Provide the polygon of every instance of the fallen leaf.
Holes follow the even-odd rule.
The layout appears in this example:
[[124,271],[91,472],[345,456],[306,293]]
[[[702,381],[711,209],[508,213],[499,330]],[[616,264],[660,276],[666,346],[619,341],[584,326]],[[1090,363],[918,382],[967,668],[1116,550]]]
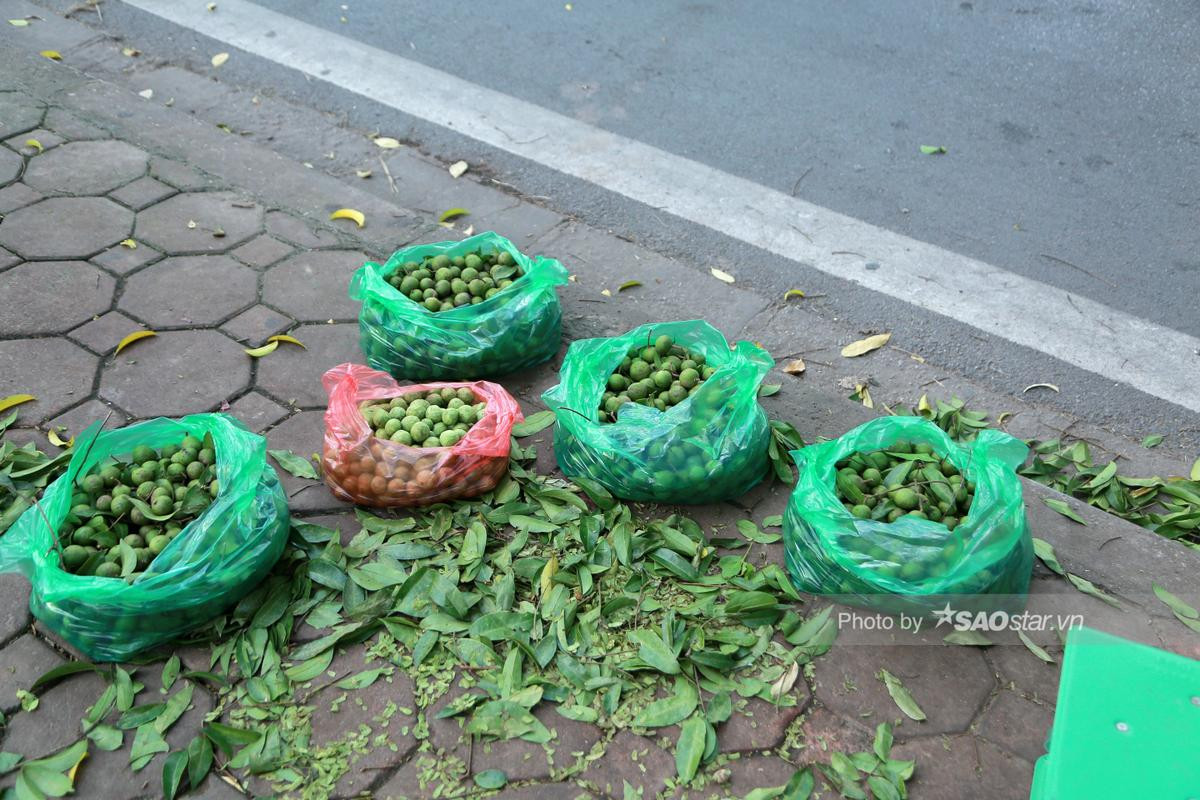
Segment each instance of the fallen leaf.
[[474,225],[468,225],[462,232],[464,237],[468,237],[474,234]]
[[1190,479],[1194,481],[1200,481],[1200,457],[1194,463],[1191,468],[1190,473]]
[[1087,525],[1086,521],[1067,505],[1065,501],[1053,498],[1042,498],[1044,504],[1058,513],[1082,525]]
[[910,718],[918,722],[926,720],[926,715],[900,680],[885,669],[878,673],[876,677],[883,682],[893,700],[901,711]]
[[874,404],[867,385],[865,384],[858,384],[855,388],[855,394],[861,402],[864,407],[870,408],[874,409]]
[[1032,389],[1037,388],[1046,388],[1052,390],[1057,393],[1060,393],[1060,389],[1056,385],[1048,383],[1035,383],[1024,388],[1022,393],[1026,393]]
[[799,666],[794,660],[788,669],[770,686],[770,694],[772,701],[777,702],[793,688],[799,675]]
[[260,358],[273,352],[279,345],[279,341],[270,341],[262,346],[255,348],[249,348],[244,350],[245,353],[254,358]]
[[11,26],[18,27],[27,27],[31,23],[26,19],[9,19],[8,22]]
[[791,361],[783,367],[783,372],[794,375],[798,375],[804,373],[806,369],[806,365],[803,359],[798,358]]
[[359,229],[363,228],[365,224],[365,217],[363,213],[357,210],[349,208],[342,208],[333,212],[330,216],[330,220],[347,219],[354,221]]
[[54,50],[44,50],[40,51],[40,55],[54,61],[62,61],[62,56],[58,51]]
[[24,141],[24,146],[34,148],[40,153],[44,151],[43,145],[37,139],[31,138]]
[[143,339],[157,336],[157,333],[151,330],[140,330],[129,334],[122,339],[117,346],[113,354],[115,356],[122,352],[125,348],[137,341]]
[[786,291],[784,295],[784,300],[786,301],[792,299],[793,297],[798,298],[804,298],[806,293],[802,290],[793,288]]
[[1153,448],[1160,444],[1164,440],[1164,436],[1159,434],[1154,434],[1146,437],[1141,443],[1144,448]]
[[851,343],[842,348],[841,355],[847,358],[857,357],[875,350],[885,345],[890,339],[892,334],[889,332],[871,336]]
[[938,146],[922,145],[920,148],[921,153],[928,155],[943,154],[947,153],[947,148],[944,146]]
[[385,137],[381,136],[376,138],[372,141],[379,147],[385,149],[396,149],[401,147],[402,145],[397,139],[390,137]]
[[140,96],[146,99],[151,99],[154,93],[153,89],[146,89],[138,92],[139,96]]
[[467,162],[462,160],[456,162],[449,166],[448,171],[453,178],[459,178],[468,171],[469,166]]
[[1018,636],[1027,649],[1037,657],[1048,664],[1054,664],[1055,660],[1047,651],[1035,643],[1022,631],[1018,630]]
[[222,228],[218,227],[211,232],[214,238],[223,238],[226,236],[226,232]]
[[608,288],[601,290],[601,294],[606,297],[610,297],[613,295],[612,294],[611,290],[607,289]]
[[557,573],[559,563],[556,555],[552,555],[550,559],[544,566],[540,576],[539,584],[541,592],[541,596],[544,600],[548,596],[553,586],[553,577]]
[[625,290],[643,285],[641,281],[637,280],[628,280],[623,283],[619,286],[617,291],[620,292]]
[[356,170],[356,176],[362,179],[366,179],[372,177],[372,171],[368,169],[364,170]]
[[973,630],[965,630],[963,631],[955,631],[943,637],[943,639],[946,643],[955,645],[985,647],[990,646],[994,643],[981,633]]
[[304,349],[307,349],[305,345],[299,340],[292,336],[284,334],[285,335],[275,335],[268,337],[267,342],[274,342],[294,344]]
[[712,276],[726,283],[731,284],[735,283],[735,278],[728,273],[716,268],[710,268],[710,272]]
[[75,440],[74,437],[64,441],[59,434],[57,429],[52,428],[48,431],[47,438],[51,444],[61,448],[68,448],[73,446]]
[[763,384],[758,391],[758,397],[763,398],[769,397],[779,393],[782,387],[782,384]]
[[932,407],[928,400],[927,395],[923,394],[918,402],[917,409],[920,412],[932,412]]
[[137,249],[138,244],[133,238],[128,238],[121,241],[120,245],[128,249]]
[[230,55],[226,52],[222,52],[212,56],[211,61],[212,66],[215,68],[222,66],[228,59]]
[[122,49],[123,56],[124,55],[127,57],[136,57],[140,55],[141,51],[135,48],[131,47],[126,47]]
[[444,223],[460,217],[469,215],[469,211],[463,208],[452,208],[443,212],[439,217],[439,222]]
[[35,396],[28,394],[14,394],[0,399],[0,413],[17,405],[36,400]]
[[1158,584],[1153,582],[1152,588],[1156,596],[1177,615],[1193,620],[1200,619],[1200,612]]
[[210,12],[214,12],[217,8],[217,4],[215,2],[211,2],[206,5],[206,9]]
[[1089,580],[1078,575],[1067,573],[1066,578],[1081,592],[1096,598],[1115,608],[1124,611],[1124,608],[1117,599],[1097,587]]

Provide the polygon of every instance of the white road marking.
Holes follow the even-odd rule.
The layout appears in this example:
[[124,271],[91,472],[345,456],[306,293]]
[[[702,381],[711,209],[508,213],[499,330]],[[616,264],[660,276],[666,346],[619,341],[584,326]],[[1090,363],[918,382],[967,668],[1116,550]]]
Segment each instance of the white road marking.
[[[1200,340],[1023,276],[866,223],[701,164],[604,130],[242,0],[222,0],[215,14],[194,0],[122,0],[127,4],[242,50],[500,149],[779,255],[960,322],[1200,413]],[[857,251],[864,259],[831,254],[835,251]],[[866,261],[879,262],[881,269],[865,270]]]

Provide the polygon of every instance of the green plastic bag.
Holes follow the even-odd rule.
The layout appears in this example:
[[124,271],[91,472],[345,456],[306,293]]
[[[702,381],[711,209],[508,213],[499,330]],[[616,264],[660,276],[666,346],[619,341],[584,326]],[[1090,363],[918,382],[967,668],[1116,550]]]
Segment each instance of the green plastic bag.
[[[554,287],[567,283],[567,270],[555,259],[525,256],[510,241],[493,232],[485,232],[457,242],[445,242],[409,247],[395,252],[383,265],[367,261],[351,278],[349,297],[363,302],[359,318],[361,347],[370,366],[400,378],[414,380],[463,380],[504,374],[545,362],[557,352],[561,341],[561,309]],[[504,290],[476,305],[467,305],[435,313],[402,294],[385,279],[400,264],[442,254],[453,257],[479,251],[490,253],[500,250],[509,252],[525,274]]]
[[[554,445],[558,465],[567,476],[593,479],[621,498],[638,501],[688,504],[708,503],[741,495],[765,477],[770,433],[767,418],[756,397],[760,382],[775,363],[766,351],[750,342],[739,342],[732,349],[722,334],[705,321],[690,321],[646,324],[617,337],[577,340],[571,344],[560,370],[560,383],[543,393],[542,400],[556,415]],[[692,351],[699,351],[716,371],[692,396],[664,411],[632,403],[623,406],[614,423],[599,423],[598,407],[608,379],[632,346],[643,347],[664,333]]]
[[[30,609],[41,622],[90,659],[100,661],[121,661],[144,649],[166,642],[216,616],[257,586],[282,554],[290,526],[287,502],[273,468],[266,463],[266,439],[246,430],[230,417],[220,414],[198,414],[175,420],[159,418],[111,431],[101,431],[99,421],[79,436],[67,472],[48,487],[38,506],[28,509],[0,539],[0,572],[21,571],[31,582]],[[156,448],[176,443],[188,433],[201,438],[207,433],[214,438],[219,493],[207,510],[185,527],[131,584],[121,579],[73,575],[60,569],[55,531],[69,513],[75,478],[113,457],[127,456],[139,443]]]
[[[1001,431],[982,430],[973,442],[958,445],[933,423],[918,417],[892,416],[872,420],[833,440],[791,452],[800,474],[784,515],[785,563],[795,585],[806,593],[843,596],[839,600],[895,612],[923,612],[950,602],[954,608],[994,608],[1024,605],[1033,566],[1032,540],[1026,524],[1021,484],[1014,470],[1026,459],[1028,446]],[[880,450],[900,441],[931,444],[936,454],[950,461],[976,488],[969,515],[951,532],[942,523],[906,516],[891,523],[858,518],[848,513],[835,493],[836,462],[854,453]],[[897,574],[906,566],[907,579]]]

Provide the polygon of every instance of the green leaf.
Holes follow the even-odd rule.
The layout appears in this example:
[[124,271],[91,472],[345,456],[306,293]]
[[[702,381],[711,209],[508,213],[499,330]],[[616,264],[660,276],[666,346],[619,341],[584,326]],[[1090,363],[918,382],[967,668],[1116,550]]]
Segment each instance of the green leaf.
[[924,721],[927,717],[910,693],[900,680],[885,669],[883,669],[876,675],[885,685],[889,694],[900,710],[911,719],[918,721]]
[[360,690],[371,686],[382,675],[391,674],[393,668],[389,667],[374,668],[376,669],[365,670],[354,675],[339,680],[336,684],[337,688],[348,690]]
[[674,694],[649,704],[635,718],[633,724],[639,727],[663,727],[675,724],[685,719],[695,711],[699,701],[697,690],[690,680],[682,677],[676,679]]
[[509,517],[509,525],[519,530],[529,531],[535,533],[550,533],[558,531],[560,526],[546,520],[535,517],[522,514],[514,514]]
[[162,776],[163,790],[163,800],[173,800],[178,792],[188,768],[188,753],[184,751],[172,751],[164,761]]
[[1080,576],[1071,573],[1067,573],[1066,578],[1081,592],[1096,598],[1119,610],[1124,610],[1124,608],[1118,600],[1097,587],[1090,581]]
[[1117,465],[1115,461],[1108,464],[1081,488],[1086,489],[1098,489],[1106,485],[1116,475]]
[[1153,587],[1154,594],[1177,615],[1191,619],[1200,619],[1200,612],[1158,584],[1154,582]]
[[547,410],[543,410],[535,413],[529,416],[522,422],[515,424],[511,430],[511,435],[517,438],[522,438],[530,436],[543,430],[555,422],[555,415],[553,411]]
[[506,785],[508,781],[507,775],[504,771],[497,769],[489,769],[474,775],[474,782],[481,788],[487,790],[492,790],[499,789]]
[[809,800],[815,787],[815,780],[810,766],[806,766],[794,772],[791,778],[782,791],[781,800]]
[[176,655],[172,655],[165,664],[161,676],[161,682],[163,691],[169,691],[178,677],[181,666],[180,658]]
[[130,753],[130,765],[132,770],[136,772],[144,768],[157,753],[169,751],[169,746],[160,733],[156,730],[152,724],[145,724],[137,729]]
[[131,708],[135,694],[131,676],[128,672],[117,665],[114,672],[114,680],[116,688],[116,706],[118,711],[127,711]]
[[202,733],[194,737],[188,745],[188,786],[193,787],[199,787],[209,772],[213,762],[213,756],[212,743],[208,737]]
[[1144,448],[1153,448],[1160,444],[1164,440],[1164,436],[1159,434],[1153,434],[1144,438],[1141,443]]
[[331,664],[335,650],[332,646],[320,653],[285,670],[285,674],[290,681],[301,683],[314,679],[325,671]]
[[527,633],[532,627],[534,620],[534,614],[523,612],[499,611],[481,616],[472,623],[469,629],[470,635],[476,637],[494,641],[515,639],[517,632]]
[[1087,525],[1086,521],[1070,507],[1067,503],[1062,500],[1054,498],[1042,498],[1042,502],[1047,506],[1058,513],[1082,525]]
[[926,145],[920,145],[920,153],[927,155],[932,155],[945,154],[948,152],[946,147],[940,145],[936,146]]
[[165,733],[187,710],[191,704],[195,685],[191,683],[185,683],[182,688],[169,698],[162,713],[155,718],[154,727],[161,733]]
[[39,700],[38,696],[28,691],[22,689],[18,689],[15,694],[23,711],[28,713],[33,711],[39,706]]
[[308,460],[288,450],[277,449],[279,450],[267,450],[268,454],[285,470],[292,475],[299,478],[314,480],[320,479],[312,463]]
[[712,697],[707,704],[706,709],[706,717],[710,724],[715,726],[729,719],[732,713],[732,702],[730,692],[719,692]]
[[893,742],[893,735],[891,727],[888,723],[881,723],[877,725],[876,734],[873,741],[873,750],[876,756],[882,761],[886,761],[889,757]]
[[87,734],[88,738],[100,749],[106,751],[114,751],[120,749],[123,743],[124,733],[116,728],[105,724],[99,724],[89,730]]
[[648,629],[638,629],[628,633],[628,639],[639,646],[638,657],[647,664],[662,673],[670,675],[680,674],[680,667],[676,654],[667,646],[656,632]]
[[558,714],[568,719],[588,723],[594,723],[598,721],[599,717],[599,713],[594,709],[588,706],[578,705],[568,706],[558,705],[555,707]]
[[897,789],[891,782],[880,776],[872,775],[867,778],[867,784],[871,791],[873,796],[873,800],[902,800],[902,796]]
[[955,631],[945,636],[944,641],[950,644],[966,646],[974,646],[985,647],[990,646],[994,643],[981,633],[973,630],[967,630],[963,631]]
[[684,784],[689,783],[695,776],[705,749],[708,725],[702,716],[691,716],[681,726],[676,748],[675,759],[678,779]]
[[263,736],[260,732],[243,729],[217,722],[211,722],[204,726],[204,733],[220,750],[228,756],[232,754],[235,747],[255,743]]
[[1054,658],[1050,656],[1048,652],[1034,642],[1022,631],[1018,631],[1018,636],[1027,649],[1037,657],[1048,664],[1052,664],[1056,663]]
[[122,730],[128,730],[136,728],[154,720],[165,710],[167,704],[160,702],[159,703],[147,704],[135,707],[123,713],[116,723],[116,727]]
[[1192,481],[1200,481],[1200,458],[1198,458],[1193,464],[1190,470],[1189,476]]
[[72,781],[62,772],[45,767],[34,762],[27,764],[21,768],[20,777],[47,797],[61,797],[71,792],[73,787]]
[[101,672],[102,668],[94,664],[83,661],[72,661],[50,669],[33,682],[30,690],[35,692],[40,689],[56,682],[62,678],[82,672]]
[[467,209],[455,207],[447,210],[441,213],[439,217],[439,222],[444,223],[462,216],[466,216],[470,213]]
[[758,397],[763,398],[772,396],[778,393],[781,389],[781,384],[763,384],[758,391]]
[[1033,536],[1033,542],[1035,554],[1047,567],[1060,576],[1065,576],[1065,571],[1058,561],[1053,547],[1046,541]]

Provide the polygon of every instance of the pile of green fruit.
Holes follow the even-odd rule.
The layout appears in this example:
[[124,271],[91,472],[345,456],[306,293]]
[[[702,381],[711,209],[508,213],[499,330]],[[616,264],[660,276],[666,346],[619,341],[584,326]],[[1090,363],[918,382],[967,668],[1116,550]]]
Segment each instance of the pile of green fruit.
[[631,348],[607,381],[607,389],[602,395],[599,408],[601,422],[614,422],[622,405],[632,402],[664,411],[684,401],[717,370],[706,364],[704,355],[676,344],[670,335],[659,335],[651,345]]
[[448,311],[456,307],[481,303],[509,286],[524,274],[512,255],[505,251],[486,253],[478,251],[464,256],[451,257],[444,254],[425,257],[421,262],[411,261],[398,265],[386,278],[389,284],[410,299],[432,312]]
[[446,387],[425,392],[410,392],[394,398],[364,404],[361,409],[364,418],[373,430],[375,437],[408,446],[423,447],[450,447],[458,443],[485,414],[486,404],[478,399],[471,389]]
[[159,450],[145,445],[136,446],[126,460],[115,459],[76,477],[71,510],[59,530],[62,567],[71,574],[133,580],[195,518],[204,512],[217,495],[216,453],[210,436],[201,439],[188,435],[177,445],[167,445]]
[[952,531],[968,516],[976,484],[965,478],[950,461],[937,456],[932,446],[922,443],[897,442],[885,450],[856,453],[837,462],[836,493],[848,512],[858,518],[894,522],[905,515],[939,522]]

